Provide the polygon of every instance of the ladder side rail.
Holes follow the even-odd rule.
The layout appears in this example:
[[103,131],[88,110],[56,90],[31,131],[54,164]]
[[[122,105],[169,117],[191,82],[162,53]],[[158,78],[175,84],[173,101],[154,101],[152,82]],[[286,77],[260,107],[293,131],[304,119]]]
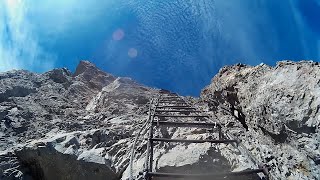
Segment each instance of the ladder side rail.
[[150,121],[151,113],[151,107],[153,102],[153,98],[152,98],[150,103],[149,106],[149,113],[148,118],[144,124],[143,124],[138,133],[136,137],[135,138],[131,151],[130,156],[129,168],[129,172],[130,176],[129,175],[129,180],[133,180],[133,159],[135,155],[135,149],[138,142],[138,140],[143,131],[149,122]]

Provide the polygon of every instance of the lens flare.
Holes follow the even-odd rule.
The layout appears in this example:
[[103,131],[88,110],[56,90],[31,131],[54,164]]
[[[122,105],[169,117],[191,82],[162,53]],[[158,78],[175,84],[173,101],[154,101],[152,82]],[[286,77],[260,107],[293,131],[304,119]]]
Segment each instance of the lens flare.
[[117,30],[113,32],[113,37],[112,35],[113,39],[114,40],[118,41],[122,40],[125,35],[124,31],[121,29],[117,29]]
[[130,58],[134,58],[137,57],[138,53],[137,49],[133,48],[130,48],[128,51],[128,55]]
[[5,2],[10,8],[15,7],[21,2],[17,0],[5,0]]

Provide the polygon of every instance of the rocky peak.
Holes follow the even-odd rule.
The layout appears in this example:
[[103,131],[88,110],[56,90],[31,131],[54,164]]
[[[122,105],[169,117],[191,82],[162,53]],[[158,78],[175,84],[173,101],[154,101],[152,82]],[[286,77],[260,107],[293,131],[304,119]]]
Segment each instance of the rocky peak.
[[49,76],[47,77],[57,83],[69,83],[72,76],[72,73],[66,68],[58,68],[60,69],[56,68],[58,69],[54,69],[45,73],[45,76]]
[[85,60],[81,60],[78,65],[74,74],[73,75],[74,77],[87,71],[100,71],[95,65],[90,62]]
[[100,90],[105,86],[109,84],[115,80],[117,78],[112,75],[102,71],[103,70],[98,69],[95,65],[88,61],[80,61],[79,65],[78,65],[74,74],[73,75],[76,79],[80,80],[86,83],[92,88]]

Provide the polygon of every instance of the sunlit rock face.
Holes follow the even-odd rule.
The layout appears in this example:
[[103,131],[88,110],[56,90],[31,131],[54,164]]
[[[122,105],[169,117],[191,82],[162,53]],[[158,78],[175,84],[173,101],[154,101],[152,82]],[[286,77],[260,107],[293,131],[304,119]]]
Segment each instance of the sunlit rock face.
[[320,66],[318,63],[309,61],[294,62],[290,61],[280,61],[274,68],[264,64],[256,66],[250,66],[239,64],[222,68],[207,87],[201,92],[201,98],[208,103],[206,106],[229,130],[233,134],[241,138],[244,144],[259,161],[270,165],[274,174],[281,179],[319,179],[320,135],[319,131],[320,117],[319,107],[320,101]]

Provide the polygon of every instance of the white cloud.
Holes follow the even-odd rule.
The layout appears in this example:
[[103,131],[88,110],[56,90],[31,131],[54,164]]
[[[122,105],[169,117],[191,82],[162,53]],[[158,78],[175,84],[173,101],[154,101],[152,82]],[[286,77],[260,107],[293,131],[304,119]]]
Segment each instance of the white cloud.
[[12,69],[25,69],[42,72],[47,70],[53,68],[55,60],[54,55],[44,51],[37,41],[37,35],[33,33],[33,26],[29,22],[27,18],[27,13],[28,9],[23,0],[4,0],[0,2],[0,10],[1,8],[0,17],[0,71],[4,71]]

